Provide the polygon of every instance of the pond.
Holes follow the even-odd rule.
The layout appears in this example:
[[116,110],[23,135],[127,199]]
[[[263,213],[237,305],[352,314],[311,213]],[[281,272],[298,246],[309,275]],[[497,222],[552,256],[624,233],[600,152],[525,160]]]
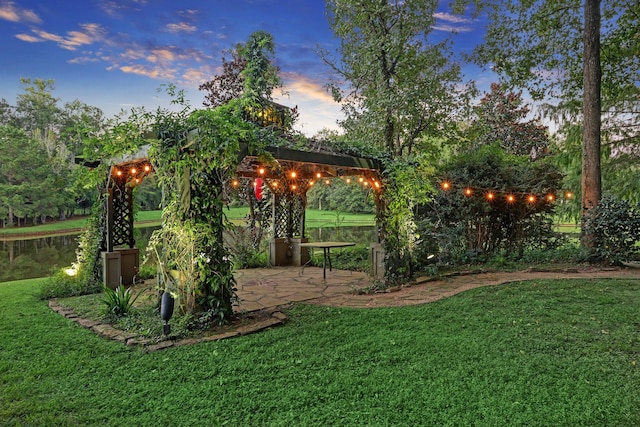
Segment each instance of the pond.
[[[0,282],[45,277],[58,269],[69,266],[76,260],[78,234],[17,240],[0,240]],[[376,240],[375,227],[333,227],[329,228],[322,228],[308,229],[307,233],[310,241],[350,241],[360,244],[368,245]],[[136,241],[142,255],[151,234],[157,227],[136,228]]]

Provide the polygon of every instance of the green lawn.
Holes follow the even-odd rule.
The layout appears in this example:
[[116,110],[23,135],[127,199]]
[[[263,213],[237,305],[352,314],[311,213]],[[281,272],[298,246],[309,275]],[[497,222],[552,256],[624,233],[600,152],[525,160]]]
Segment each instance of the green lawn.
[[556,281],[534,281],[475,289],[429,305],[382,309],[340,309],[296,304],[288,313],[291,319],[285,326],[235,339],[170,349],[149,354],[103,339],[56,314],[34,296],[42,279],[0,283],[0,426],[94,425],[99,426],[190,426],[194,425],[281,426],[371,425],[380,426],[640,426],[640,280]]
[[[360,214],[344,213],[332,211],[322,211],[311,209],[306,210],[306,220],[307,228],[331,227],[340,226],[373,226],[375,222],[373,214]],[[0,228],[0,236],[9,234],[58,233],[66,231],[77,232],[77,230],[86,226],[86,218],[81,218],[55,222],[29,227],[7,228]],[[142,211],[137,214],[136,219],[138,225],[148,226],[161,224],[161,211]],[[243,223],[242,219],[248,215],[248,207],[235,207],[225,210],[228,219],[237,224]]]

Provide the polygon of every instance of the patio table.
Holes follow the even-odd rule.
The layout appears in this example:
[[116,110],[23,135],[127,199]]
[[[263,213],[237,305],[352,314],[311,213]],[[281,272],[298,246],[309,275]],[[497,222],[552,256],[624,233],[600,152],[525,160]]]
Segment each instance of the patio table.
[[351,242],[328,241],[326,242],[313,242],[301,243],[299,247],[318,248],[323,250],[323,279],[326,279],[326,266],[328,261],[330,272],[332,269],[330,254],[330,250],[333,248],[342,248],[346,247],[355,246],[355,243]]

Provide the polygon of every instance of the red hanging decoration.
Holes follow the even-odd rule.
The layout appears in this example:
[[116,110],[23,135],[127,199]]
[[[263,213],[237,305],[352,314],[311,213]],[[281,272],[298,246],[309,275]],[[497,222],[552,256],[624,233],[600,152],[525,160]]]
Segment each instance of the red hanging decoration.
[[262,190],[263,184],[263,180],[260,178],[256,178],[254,184],[254,191],[256,198],[258,201],[262,200],[263,194],[263,188]]

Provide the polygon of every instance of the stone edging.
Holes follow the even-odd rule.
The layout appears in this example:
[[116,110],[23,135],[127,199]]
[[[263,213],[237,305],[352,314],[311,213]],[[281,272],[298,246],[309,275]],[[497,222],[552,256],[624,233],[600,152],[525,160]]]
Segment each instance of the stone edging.
[[120,330],[115,328],[109,324],[81,318],[75,313],[73,309],[61,305],[56,299],[51,299],[48,304],[53,311],[63,316],[81,326],[108,339],[114,340],[131,347],[139,347],[149,352],[175,347],[225,339],[246,335],[264,330],[273,327],[281,325],[286,321],[287,317],[283,312],[277,310],[270,313],[270,316],[266,319],[249,324],[241,326],[234,330],[222,333],[192,338],[176,339],[169,338],[158,342],[154,342],[148,339],[141,337],[136,334]]

